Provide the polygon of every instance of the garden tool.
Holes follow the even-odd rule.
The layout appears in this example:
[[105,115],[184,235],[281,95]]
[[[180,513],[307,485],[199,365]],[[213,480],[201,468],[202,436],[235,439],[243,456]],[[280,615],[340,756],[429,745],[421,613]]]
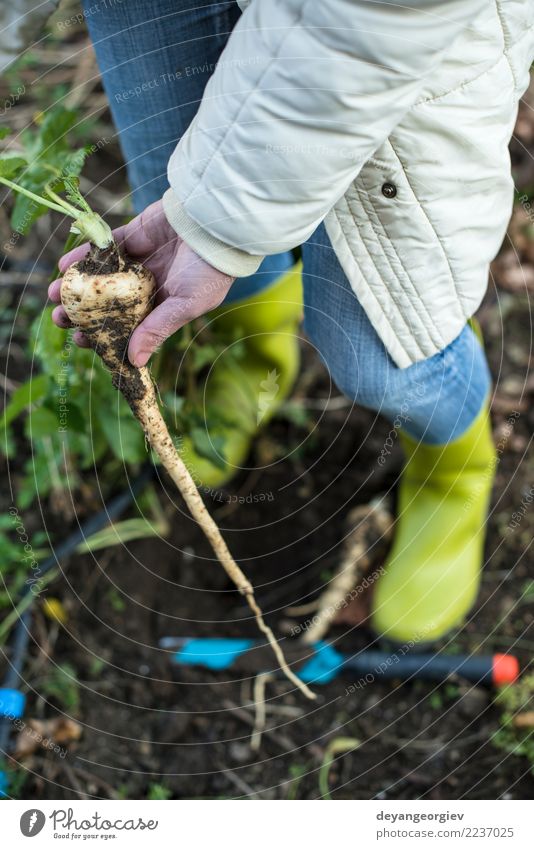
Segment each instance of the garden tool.
[[[284,653],[300,679],[310,685],[327,684],[341,675],[359,676],[358,684],[362,686],[378,679],[414,679],[439,682],[454,674],[474,684],[496,687],[511,683],[519,676],[519,661],[511,654],[479,655],[450,655],[439,653],[409,653],[404,647],[390,653],[374,650],[364,650],[351,654],[340,652],[329,643],[321,641],[310,646],[288,641],[284,646]],[[198,666],[215,671],[227,671],[249,675],[272,671],[272,658],[267,644],[257,639],[225,638],[163,637],[159,642],[160,648],[172,651],[171,660],[177,667]]]

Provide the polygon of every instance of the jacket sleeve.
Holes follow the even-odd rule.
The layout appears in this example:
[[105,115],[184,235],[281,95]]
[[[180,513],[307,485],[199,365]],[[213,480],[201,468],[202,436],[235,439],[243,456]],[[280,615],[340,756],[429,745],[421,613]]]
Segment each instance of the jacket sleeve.
[[171,157],[168,172],[170,188],[164,197],[164,209],[171,225],[205,260],[231,276],[244,276],[256,270],[264,255],[285,251],[305,241],[344,193],[361,168],[414,103],[426,79],[458,33],[472,21],[488,0],[410,0],[410,6],[386,0],[253,0],[237,24],[206,88],[198,113]]

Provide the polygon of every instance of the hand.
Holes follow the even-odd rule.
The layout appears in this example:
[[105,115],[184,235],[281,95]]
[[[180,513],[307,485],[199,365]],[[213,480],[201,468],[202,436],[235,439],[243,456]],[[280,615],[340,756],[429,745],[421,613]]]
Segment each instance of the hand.
[[[157,201],[126,225],[115,230],[113,234],[116,243],[133,258],[139,261],[154,274],[157,283],[156,306],[134,331],[129,344],[128,354],[130,362],[137,367],[144,366],[154,351],[170,336],[190,321],[217,307],[223,300],[235,278],[230,277],[214,268],[202,259],[177,235],[168,222],[164,213],[161,201]],[[86,244],[64,255],[59,262],[59,268],[62,273],[72,264],[83,258],[90,247]],[[67,328],[72,326],[62,306],[57,306],[52,312],[52,319],[59,327]],[[61,280],[56,280],[49,286],[49,297],[55,304],[60,304]],[[72,339],[82,347],[89,347],[84,335],[77,330]]]

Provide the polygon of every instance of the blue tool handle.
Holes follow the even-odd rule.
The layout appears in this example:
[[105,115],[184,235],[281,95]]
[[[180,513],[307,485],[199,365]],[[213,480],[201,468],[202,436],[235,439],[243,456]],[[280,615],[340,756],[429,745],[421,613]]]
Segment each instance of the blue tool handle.
[[[6,749],[9,736],[10,726],[10,722],[23,716],[24,712],[26,698],[25,695],[15,688],[8,687],[0,688],[0,754],[4,755]],[[4,769],[0,769],[0,799],[8,797],[8,776]]]
[[255,646],[259,641],[250,639],[228,638],[191,638],[184,640],[183,646],[173,655],[174,662],[181,665],[200,665],[213,670],[223,670],[231,667],[240,656]]
[[25,703],[25,695],[18,690],[11,688],[0,688],[0,717],[4,717],[8,719],[17,719],[22,717],[24,713]]

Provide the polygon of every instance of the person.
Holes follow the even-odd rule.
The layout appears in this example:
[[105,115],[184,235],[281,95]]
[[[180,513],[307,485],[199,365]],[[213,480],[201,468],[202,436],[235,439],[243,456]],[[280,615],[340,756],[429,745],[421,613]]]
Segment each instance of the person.
[[[412,0],[410,5],[364,0],[253,0],[249,2],[106,0],[87,0],[85,14],[126,161],[137,216],[116,234],[127,250],[154,271],[159,287],[159,303],[132,335],[128,352],[132,363],[142,366],[165,339],[193,318],[212,311],[221,331],[240,335],[247,352],[237,368],[221,356],[206,387],[207,403],[224,408],[225,464],[212,465],[185,444],[188,465],[209,485],[221,485],[245,459],[252,439],[290,390],[297,371],[302,278],[305,331],[343,394],[389,419],[405,450],[393,544],[372,600],[372,625],[378,633],[394,641],[435,641],[464,620],[476,598],[483,558],[484,531],[496,461],[489,420],[490,373],[472,316],[485,293],[489,264],[502,242],[514,199],[507,146],[534,52],[534,5],[528,0],[488,3],[481,0]],[[258,397],[267,375],[275,382],[258,416]],[[60,305],[53,311],[56,324],[68,326]],[[294,263],[292,250],[301,245],[302,269]],[[79,251],[64,258],[63,267],[81,255]]]

